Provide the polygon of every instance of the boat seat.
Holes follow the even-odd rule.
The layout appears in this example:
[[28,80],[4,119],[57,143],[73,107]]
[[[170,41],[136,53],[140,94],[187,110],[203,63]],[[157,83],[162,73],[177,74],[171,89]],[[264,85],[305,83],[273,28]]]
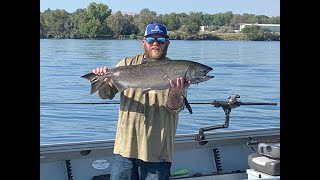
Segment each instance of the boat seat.
[[258,146],[258,150],[259,154],[270,157],[270,158],[275,159],[279,159],[280,161],[280,142],[278,143],[259,143]]
[[280,143],[268,143],[270,144],[263,143],[259,143],[258,146],[258,151],[257,153],[253,153],[248,156],[248,163],[250,168],[263,173],[273,176],[280,176]]

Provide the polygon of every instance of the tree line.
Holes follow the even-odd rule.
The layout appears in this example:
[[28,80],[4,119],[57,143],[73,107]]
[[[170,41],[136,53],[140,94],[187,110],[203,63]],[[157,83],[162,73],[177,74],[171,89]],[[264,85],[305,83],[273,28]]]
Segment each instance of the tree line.
[[[63,9],[52,10],[48,9],[43,12],[40,12],[40,38],[82,39],[135,39],[140,38],[144,35],[145,28],[149,23],[156,22],[165,24],[168,30],[171,39],[187,39],[191,36],[203,37],[203,34],[199,34],[200,26],[204,26],[208,27],[208,32],[227,33],[232,33],[239,28],[239,23],[248,23],[253,24],[257,23],[262,24],[280,24],[280,16],[269,17],[264,15],[245,14],[234,14],[230,11],[224,13],[212,14],[199,12],[181,13],[159,14],[147,8],[142,9],[139,14],[127,14],[120,11],[113,13],[107,4],[91,2],[86,8],[78,9],[74,12],[70,13]],[[261,30],[259,27],[254,26],[249,29],[244,28],[249,39],[253,37],[254,39],[258,34],[252,35],[252,33],[259,33],[266,34],[275,40],[280,39],[280,34],[275,35],[266,29]],[[209,33],[204,38],[211,39],[220,39],[213,34]],[[261,41],[261,37],[257,39]],[[272,37],[273,35],[277,38]]]

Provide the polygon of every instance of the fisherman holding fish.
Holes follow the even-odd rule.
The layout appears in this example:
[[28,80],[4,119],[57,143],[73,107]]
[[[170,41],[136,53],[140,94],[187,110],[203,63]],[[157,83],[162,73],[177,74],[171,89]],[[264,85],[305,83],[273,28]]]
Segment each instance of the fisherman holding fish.
[[[163,180],[169,179],[171,165],[173,160],[173,156],[175,137],[178,124],[179,112],[184,109],[185,103],[183,96],[190,85],[191,81],[186,81],[182,76],[171,79],[165,75],[162,79],[169,83],[167,89],[144,89],[143,91],[139,88],[123,88],[127,83],[117,83],[116,80],[112,81],[112,78],[104,78],[104,83],[97,89],[91,92],[98,91],[99,97],[103,99],[113,99],[116,93],[120,92],[120,104],[117,128],[113,153],[115,154],[111,170],[111,180],[135,179],[152,180],[156,179]],[[166,27],[162,24],[156,23],[151,23],[146,28],[142,44],[144,48],[144,53],[131,57],[126,57],[117,64],[116,67],[136,65],[146,63],[149,61],[172,61],[166,55],[170,42]],[[158,81],[151,77],[151,74],[156,74],[156,72],[150,72],[150,76],[143,75],[138,71],[131,70],[128,78],[137,78],[136,83],[140,80],[146,80],[144,84],[148,83],[152,84],[152,81]],[[108,67],[98,67],[92,71],[94,75],[103,75],[108,71]],[[94,82],[94,80],[89,81]]]

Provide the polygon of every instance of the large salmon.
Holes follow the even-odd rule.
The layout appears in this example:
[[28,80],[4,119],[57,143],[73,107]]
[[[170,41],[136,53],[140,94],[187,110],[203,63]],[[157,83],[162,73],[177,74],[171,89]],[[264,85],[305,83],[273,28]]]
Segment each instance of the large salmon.
[[91,94],[95,93],[103,84],[105,78],[109,78],[111,82],[117,89],[120,92],[128,88],[141,88],[143,93],[144,94],[150,90],[161,90],[169,88],[170,86],[169,80],[175,80],[180,77],[183,77],[185,81],[191,81],[191,84],[197,84],[208,80],[214,77],[206,74],[213,69],[212,68],[203,64],[197,62],[186,60],[152,60],[136,65],[124,66],[120,66],[107,70],[105,74],[101,75],[97,75],[91,72],[80,77],[88,79],[91,83]]

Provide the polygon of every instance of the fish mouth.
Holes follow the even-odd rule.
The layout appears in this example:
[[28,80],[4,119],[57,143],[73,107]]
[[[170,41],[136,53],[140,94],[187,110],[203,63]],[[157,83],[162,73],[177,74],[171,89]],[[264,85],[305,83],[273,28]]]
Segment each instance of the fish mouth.
[[207,81],[215,77],[211,75],[208,75],[208,73],[212,70],[214,70],[210,67],[207,68],[202,70],[202,72],[198,74],[199,75],[195,77],[191,80],[191,84],[197,84],[202,82]]
[[215,77],[213,76],[209,75],[205,75],[200,77],[194,78],[191,82],[191,84],[197,84],[202,82],[207,81]]
[[205,71],[204,76],[208,75],[206,74],[213,70],[214,69],[210,67]]
[[199,78],[204,78],[208,77],[213,78],[214,76],[207,75],[209,72],[213,70],[213,68],[209,67],[203,70],[201,75],[202,75],[202,77],[200,76]]

